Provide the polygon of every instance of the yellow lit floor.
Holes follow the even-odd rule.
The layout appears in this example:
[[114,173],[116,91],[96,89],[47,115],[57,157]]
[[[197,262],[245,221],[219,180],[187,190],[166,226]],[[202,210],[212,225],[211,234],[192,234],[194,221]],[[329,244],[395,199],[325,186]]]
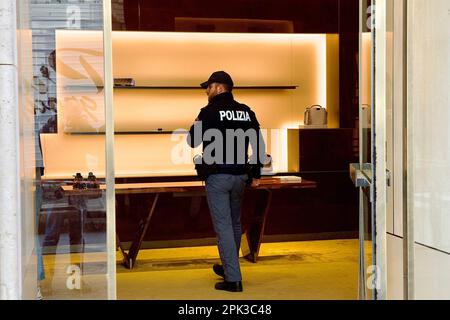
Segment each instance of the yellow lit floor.
[[[233,293],[214,290],[214,284],[221,279],[212,272],[212,265],[219,261],[216,246],[141,250],[135,267],[131,270],[124,268],[120,263],[119,253],[117,257],[117,299],[179,299],[183,300],[200,299],[293,299],[298,300],[321,299],[357,299],[358,259],[358,240],[329,240],[325,241],[314,241],[263,243],[258,263],[251,263],[241,258],[244,293]],[[64,254],[44,255],[44,264],[46,272],[46,279],[40,282],[41,291],[44,299],[107,299],[106,274],[107,253],[88,253],[86,254]],[[82,275],[78,289],[73,288],[75,283],[69,280],[74,271],[67,268],[76,265],[83,266]],[[370,254],[370,242],[366,242],[366,251],[368,258]]]
[[140,252],[137,264],[133,270],[127,270],[122,265],[117,265],[117,299],[276,299],[357,299],[358,259],[358,240],[334,240],[326,241],[292,242],[262,244],[259,263],[251,263],[241,258],[241,264],[244,291],[240,293],[231,293],[214,290],[214,284],[221,279],[215,275],[211,268],[214,263],[219,261],[216,247],[201,247],[145,250]]

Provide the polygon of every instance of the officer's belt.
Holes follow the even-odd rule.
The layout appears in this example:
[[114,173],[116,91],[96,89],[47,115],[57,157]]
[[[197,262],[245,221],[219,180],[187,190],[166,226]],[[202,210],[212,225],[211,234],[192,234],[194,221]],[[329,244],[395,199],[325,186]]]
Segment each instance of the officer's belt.
[[247,173],[247,170],[245,165],[225,164],[218,164],[217,167],[218,173],[227,174],[238,175],[242,175]]

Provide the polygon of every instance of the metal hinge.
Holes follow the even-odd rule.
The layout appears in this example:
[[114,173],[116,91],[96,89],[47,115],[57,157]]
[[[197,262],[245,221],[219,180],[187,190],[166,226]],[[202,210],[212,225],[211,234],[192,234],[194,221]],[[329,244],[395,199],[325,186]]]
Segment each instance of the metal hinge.
[[392,178],[391,171],[387,169],[386,169],[386,183],[388,187],[391,187],[391,176]]

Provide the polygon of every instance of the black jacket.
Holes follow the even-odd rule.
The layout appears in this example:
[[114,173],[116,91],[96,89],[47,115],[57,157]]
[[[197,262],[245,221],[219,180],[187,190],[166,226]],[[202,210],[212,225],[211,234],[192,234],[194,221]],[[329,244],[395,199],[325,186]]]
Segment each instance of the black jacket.
[[[254,112],[246,105],[235,101],[231,92],[225,92],[212,98],[209,104],[200,111],[195,123],[191,127],[187,139],[188,144],[193,148],[198,146],[203,142],[203,155],[206,160],[208,153],[212,155],[218,168],[218,173],[242,174],[246,173],[246,163],[250,162],[252,165],[252,178],[259,178],[263,161],[265,158],[265,144],[260,129],[260,125]],[[249,143],[252,147],[252,156],[250,160],[248,158],[248,149]],[[222,155],[219,154],[222,149]]]

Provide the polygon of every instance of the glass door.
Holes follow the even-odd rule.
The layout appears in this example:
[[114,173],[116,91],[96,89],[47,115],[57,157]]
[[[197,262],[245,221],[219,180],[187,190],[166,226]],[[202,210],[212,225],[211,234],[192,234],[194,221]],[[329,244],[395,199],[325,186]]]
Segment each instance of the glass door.
[[[27,167],[33,187],[24,188],[23,194],[26,199],[27,220],[32,240],[26,243],[28,253],[35,249],[37,264],[37,280],[34,274],[31,283],[38,283],[37,298],[46,299],[115,299],[115,274],[114,173],[112,163],[112,117],[111,112],[112,88],[110,35],[111,31],[111,1],[91,0],[68,1],[46,0],[22,0],[17,2],[19,18],[20,81],[21,121],[28,136],[23,145]],[[31,293],[26,298],[33,298]]]
[[351,165],[350,171],[352,180],[359,189],[359,278],[358,291],[359,299],[383,299],[385,290],[383,289],[384,257],[385,212],[384,208],[386,185],[384,150],[385,105],[383,102],[385,79],[383,75],[384,66],[383,59],[376,60],[383,57],[383,38],[379,39],[377,37],[384,37],[383,29],[384,9],[386,1],[360,0],[359,66],[359,163]]
[[373,180],[373,138],[372,122],[374,111],[374,66],[374,54],[375,34],[373,27],[375,18],[374,13],[374,1],[366,0],[361,1],[360,37],[359,74],[360,78],[359,87],[359,147],[359,163],[362,177],[366,180],[366,184],[360,186],[359,195],[359,261],[360,269],[359,280],[359,299],[369,299],[373,298],[373,288],[369,284],[369,278],[373,273],[373,269],[374,261],[373,256],[375,244],[373,234],[374,229],[372,224],[374,211],[373,204],[374,185]]
[[373,263],[373,248],[374,246],[372,234],[372,214],[376,212],[373,209],[373,192],[374,192],[372,175],[374,162],[372,158],[373,140],[372,119],[374,103],[373,94],[374,83],[373,78],[374,62],[373,55],[375,35],[373,28],[374,16],[374,4],[369,0],[361,0],[360,39],[360,55],[359,66],[360,70],[359,95],[359,114],[360,158],[359,163],[362,177],[366,180],[366,184],[360,186],[359,231],[360,251],[359,256],[360,270],[359,299],[369,299],[373,298],[373,289],[367,284],[372,272],[370,267]]

